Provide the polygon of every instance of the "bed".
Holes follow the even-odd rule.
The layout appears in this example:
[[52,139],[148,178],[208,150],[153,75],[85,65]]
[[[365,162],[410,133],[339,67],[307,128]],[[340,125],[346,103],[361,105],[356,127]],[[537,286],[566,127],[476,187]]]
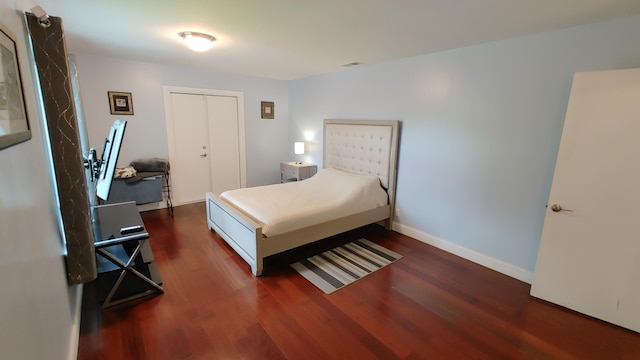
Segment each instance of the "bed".
[[[254,276],[262,275],[264,258],[272,255],[370,224],[382,222],[390,230],[393,221],[398,158],[400,122],[396,120],[340,120],[330,119],[323,122],[323,169],[311,178],[295,183],[278,184],[233,190],[218,195],[211,193],[206,193],[206,206],[208,227],[215,232],[248,263]],[[334,185],[333,190],[342,192],[336,196],[327,196],[327,183],[344,184],[338,187]],[[335,198],[345,200],[332,204],[320,203],[319,198]],[[364,199],[365,206],[344,208],[344,204],[352,206],[356,199]],[[310,193],[311,199],[302,198],[304,192]],[[280,215],[274,209],[289,209]],[[358,188],[360,181],[366,185],[365,189]],[[370,185],[376,183],[377,190]]]

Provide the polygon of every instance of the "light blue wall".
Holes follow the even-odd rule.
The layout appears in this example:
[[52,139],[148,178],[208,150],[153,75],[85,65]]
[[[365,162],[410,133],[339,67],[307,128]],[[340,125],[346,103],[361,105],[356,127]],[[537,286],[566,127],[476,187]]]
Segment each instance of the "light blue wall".
[[[161,86],[165,85],[244,91],[249,185],[278,182],[278,161],[292,157],[292,141],[302,139],[302,131],[315,131],[307,159],[321,164],[321,123],[324,118],[402,119],[403,123],[398,194],[401,224],[529,270],[533,268],[572,76],[574,71],[640,67],[640,16],[510,40],[288,82],[279,81],[83,55],[78,55],[82,96],[91,137],[101,145],[101,140],[115,117],[109,114],[106,91],[132,91],[136,115],[129,117],[128,137],[136,143],[123,145],[125,162],[136,157],[168,155]],[[34,139],[0,151],[0,281],[3,288],[0,303],[0,347],[3,358],[75,358],[79,318],[78,287],[67,287],[60,230],[56,222],[43,139],[31,70],[27,61],[24,27],[20,12],[35,6],[35,2],[0,0],[0,21],[16,34],[25,96]],[[276,120],[260,120],[259,103],[263,100],[276,102]]]
[[38,111],[32,71],[28,57],[25,27],[21,11],[34,6],[31,2],[24,7],[11,0],[0,0],[0,22],[16,36],[17,50],[27,111],[33,136],[30,140],[0,151],[0,359],[75,359],[80,321],[80,286],[68,286],[64,261],[64,247],[60,228],[57,221],[57,212],[48,169],[48,151],[44,145],[43,121]]
[[[132,91],[135,115],[126,118],[129,122],[121,160],[125,163],[137,157],[168,156],[162,89],[164,85],[242,91],[245,95],[248,186],[278,182],[278,161],[293,159],[292,142],[303,140],[306,131],[315,137],[307,143],[306,160],[321,164],[322,118],[400,119],[403,123],[397,201],[399,230],[416,237],[441,240],[455,247],[473,252],[528,273],[533,271],[573,72],[640,66],[640,15],[616,20],[539,34],[375,65],[366,66],[288,82],[214,72],[209,70],[143,63],[76,53],[82,98],[92,146],[99,146],[115,116],[109,114],[106,92],[110,91]],[[275,101],[276,120],[260,120],[259,101]]]
[[391,62],[292,81],[290,89],[290,142],[302,139],[304,131],[316,133],[307,160],[321,164],[322,118],[400,119],[402,123],[397,199],[400,212],[398,223],[412,234],[438,239],[528,272],[534,269],[552,177],[573,75],[577,71],[640,67],[640,15],[611,21],[544,33]]
[[[99,150],[114,119],[121,118],[128,121],[125,137],[120,154],[119,165],[126,166],[131,160],[148,157],[169,158],[163,92],[163,86],[169,86],[237,91],[244,92],[245,106],[244,110],[247,151],[247,184],[252,186],[279,182],[279,163],[288,153],[288,82],[269,79],[222,73],[209,70],[131,61],[85,54],[74,54],[78,72],[81,97],[91,146]],[[107,91],[131,92],[134,111],[132,116],[110,115]],[[260,101],[273,101],[275,105],[275,118],[267,120],[260,117]]]

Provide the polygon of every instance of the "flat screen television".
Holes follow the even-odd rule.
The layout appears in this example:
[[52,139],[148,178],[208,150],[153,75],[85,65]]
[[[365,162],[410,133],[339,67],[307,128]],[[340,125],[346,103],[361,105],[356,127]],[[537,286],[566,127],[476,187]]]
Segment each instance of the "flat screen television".
[[105,140],[101,157],[101,159],[97,161],[94,168],[96,183],[96,196],[104,201],[108,200],[109,195],[114,174],[117,163],[121,145],[126,126],[126,121],[118,119],[112,124],[108,137]]

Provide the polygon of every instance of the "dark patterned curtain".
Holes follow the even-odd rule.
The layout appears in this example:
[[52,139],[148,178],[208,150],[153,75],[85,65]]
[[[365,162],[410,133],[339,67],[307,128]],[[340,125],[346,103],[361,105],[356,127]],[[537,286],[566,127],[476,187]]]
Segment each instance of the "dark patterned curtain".
[[66,260],[68,279],[70,284],[86,283],[96,278],[97,273],[91,212],[86,180],[83,155],[71,81],[62,22],[61,18],[49,17],[44,21],[30,13],[26,13],[25,17],[30,36],[40,89],[42,93],[44,112],[50,143],[59,200],[59,204],[65,237],[67,252]]

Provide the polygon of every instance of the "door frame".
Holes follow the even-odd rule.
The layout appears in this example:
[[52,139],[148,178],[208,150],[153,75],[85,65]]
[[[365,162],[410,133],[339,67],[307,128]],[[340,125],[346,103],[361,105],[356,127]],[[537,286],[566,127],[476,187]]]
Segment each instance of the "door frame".
[[192,95],[214,96],[233,97],[237,98],[238,133],[238,137],[240,172],[240,187],[247,187],[246,170],[246,153],[245,130],[244,101],[244,92],[214,89],[196,88],[169,86],[163,86],[163,91],[165,111],[165,121],[167,132],[167,138],[170,163],[172,158],[176,159],[175,139],[175,135],[173,131],[174,123],[171,96],[174,93]]

